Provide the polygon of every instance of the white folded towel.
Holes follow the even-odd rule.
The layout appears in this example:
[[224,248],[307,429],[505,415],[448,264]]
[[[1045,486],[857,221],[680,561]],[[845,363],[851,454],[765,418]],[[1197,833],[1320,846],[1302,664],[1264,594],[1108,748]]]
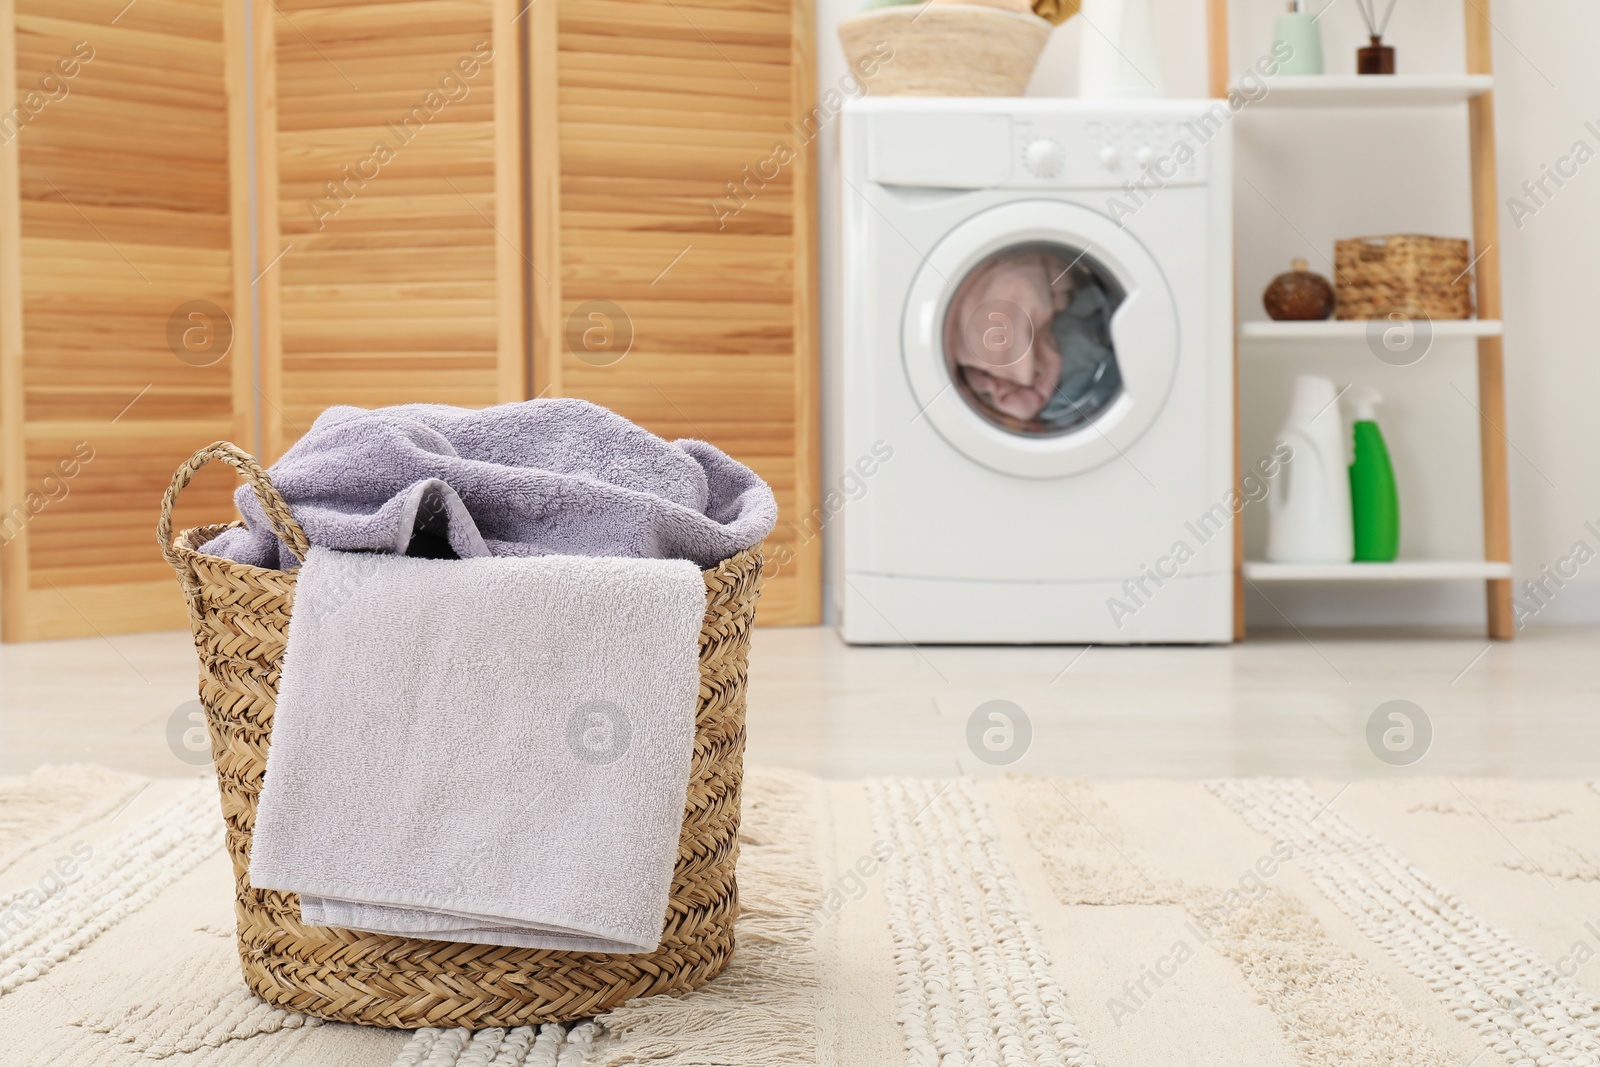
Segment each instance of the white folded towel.
[[689,561],[561,556],[431,560],[314,549],[300,572],[252,848],[250,879],[259,888],[300,893],[304,922],[441,940],[622,953],[651,952],[662,937],[690,770],[705,589],[699,569]]

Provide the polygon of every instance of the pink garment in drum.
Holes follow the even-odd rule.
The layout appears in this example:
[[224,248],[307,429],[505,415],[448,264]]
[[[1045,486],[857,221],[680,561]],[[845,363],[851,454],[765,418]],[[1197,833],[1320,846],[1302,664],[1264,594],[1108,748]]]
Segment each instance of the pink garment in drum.
[[1059,382],[1062,360],[1052,329],[1053,317],[1068,306],[1071,286],[1064,261],[1046,251],[1026,250],[1000,256],[980,265],[963,281],[946,316],[944,338],[952,373],[959,371],[974,394],[999,412],[1024,421],[1035,418],[1051,398]]

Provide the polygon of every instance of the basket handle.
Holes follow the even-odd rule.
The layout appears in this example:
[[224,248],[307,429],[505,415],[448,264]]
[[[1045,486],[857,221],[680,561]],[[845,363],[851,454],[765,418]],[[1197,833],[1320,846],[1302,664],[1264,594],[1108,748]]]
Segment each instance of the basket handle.
[[[157,533],[162,554],[183,580],[187,571],[172,542],[172,513],[178,496],[202,467],[213,460],[221,460],[236,468],[257,498],[273,531],[299,560],[304,561],[309,551],[309,541],[303,529],[294,518],[286,502],[255,458],[229,441],[218,441],[199,450],[177,468],[164,497]],[[191,575],[185,583],[186,592],[195,593],[189,586],[193,580]]]

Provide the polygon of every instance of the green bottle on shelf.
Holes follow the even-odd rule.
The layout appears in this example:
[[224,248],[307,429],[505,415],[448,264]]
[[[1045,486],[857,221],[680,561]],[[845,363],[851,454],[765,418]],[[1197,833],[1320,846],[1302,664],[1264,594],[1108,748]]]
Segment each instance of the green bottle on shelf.
[[1360,562],[1390,562],[1397,558],[1400,526],[1398,498],[1394,473],[1384,438],[1375,418],[1375,407],[1383,399],[1376,390],[1369,387],[1357,387],[1352,390],[1355,415],[1353,426],[1354,460],[1350,467],[1351,498],[1354,541],[1354,560]]

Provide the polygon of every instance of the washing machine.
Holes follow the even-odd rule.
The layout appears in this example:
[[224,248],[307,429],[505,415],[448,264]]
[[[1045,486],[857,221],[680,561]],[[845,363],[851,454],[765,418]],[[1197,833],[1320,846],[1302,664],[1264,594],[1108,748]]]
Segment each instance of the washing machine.
[[841,472],[833,573],[842,636],[850,643],[1205,643],[1231,640],[1233,612],[1234,430],[1231,136],[1226,102],[1045,99],[866,98],[847,104],[841,119],[840,194],[842,240],[831,460]]

